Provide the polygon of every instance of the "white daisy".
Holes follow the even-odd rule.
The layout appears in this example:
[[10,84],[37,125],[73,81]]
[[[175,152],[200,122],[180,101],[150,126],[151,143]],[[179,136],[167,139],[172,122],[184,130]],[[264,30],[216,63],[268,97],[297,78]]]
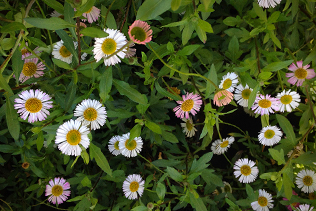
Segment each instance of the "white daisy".
[[191,117],[188,118],[190,119],[182,118],[182,121],[184,121],[184,123],[180,123],[182,128],[183,128],[183,132],[185,133],[187,137],[191,137],[195,135],[195,132],[198,130],[195,128],[195,124],[194,126],[193,121]]
[[294,109],[299,106],[300,99],[300,95],[297,92],[289,90],[287,91],[283,90],[282,92],[277,94],[276,98],[280,99],[280,112],[285,112],[283,111],[291,112],[293,108]]
[[142,180],[141,176],[137,174],[131,174],[133,175],[129,175],[123,183],[123,191],[125,195],[125,197],[131,200],[132,199],[137,199],[137,198],[142,196],[144,189],[144,180]]
[[140,152],[142,148],[143,142],[141,137],[137,137],[135,138],[131,141],[129,141],[130,133],[129,133],[122,135],[120,138],[119,147],[121,154],[125,156],[126,157],[134,157],[138,155],[136,154]]
[[243,158],[245,159],[240,159],[237,161],[236,162],[233,168],[235,169],[234,174],[236,178],[240,177],[239,180],[242,183],[249,183],[255,181],[256,178],[259,172],[259,171],[256,165],[255,167],[255,162],[247,159],[249,158]]
[[268,208],[273,208],[274,205],[271,203],[273,203],[272,196],[271,194],[262,189],[259,189],[259,193],[258,200],[254,202],[251,203],[252,209],[256,211],[267,211],[270,209]]
[[238,77],[236,73],[232,72],[233,73],[227,73],[227,74],[223,76],[221,83],[220,82],[219,88],[224,89],[230,92],[233,92],[238,82]]
[[316,173],[312,170],[311,170],[306,169],[302,170],[297,174],[296,181],[295,181],[299,189],[300,188],[305,193],[314,193],[312,192],[316,191]]
[[276,144],[280,141],[283,134],[279,128],[275,126],[269,126],[271,125],[264,127],[260,132],[258,136],[258,138],[261,144],[267,146],[272,146]]
[[250,96],[250,95],[253,90],[252,88],[248,88],[250,87],[246,84],[245,88],[244,86],[243,88],[242,84],[239,84],[236,88],[234,96],[234,98],[240,106],[244,107],[248,107],[248,100]]
[[98,63],[103,57],[105,66],[109,66],[114,65],[120,62],[121,62],[120,58],[124,58],[126,54],[126,48],[115,54],[114,53],[123,47],[127,42],[126,37],[119,30],[109,29],[109,28],[104,31],[109,34],[109,36],[102,38],[95,38],[95,42],[93,51],[94,55],[94,57]]
[[75,120],[75,121],[71,119],[58,127],[55,142],[58,146],[59,150],[64,154],[77,156],[81,155],[82,150],[79,144],[85,148],[86,150],[90,144],[90,141],[88,137],[89,131],[89,129],[85,126],[81,125],[81,122]]
[[273,8],[278,4],[280,4],[281,0],[258,0],[258,3],[260,7],[267,8],[273,7]]
[[309,207],[311,206],[307,204],[303,204],[298,206],[300,207],[295,210],[297,211],[312,211],[314,207]]
[[[63,41],[62,39],[61,41],[57,42],[54,46],[54,48],[52,54],[54,57],[55,58],[65,62],[69,64],[72,62],[72,58],[73,56],[69,50],[64,46]],[[77,42],[74,42],[74,45],[76,49],[77,47]]]
[[87,126],[91,124],[91,130],[95,130],[98,129],[105,124],[107,116],[106,115],[107,113],[105,109],[100,102],[96,100],[86,99],[81,102],[81,104],[78,104],[74,112],[74,116],[78,117],[77,120],[78,121],[82,122],[82,125]]
[[257,96],[255,101],[251,108],[255,113],[263,115],[269,115],[269,113],[274,113],[274,111],[279,111],[280,105],[279,107],[280,101],[278,98],[274,98],[267,94],[266,96],[259,94]]
[[215,155],[216,154],[219,155],[225,153],[230,146],[234,141],[234,137],[230,137],[226,138],[222,140],[219,139],[217,140],[212,143],[211,149]]
[[120,151],[119,149],[119,146],[120,136],[113,136],[109,141],[108,148],[111,153],[116,156],[122,153]]

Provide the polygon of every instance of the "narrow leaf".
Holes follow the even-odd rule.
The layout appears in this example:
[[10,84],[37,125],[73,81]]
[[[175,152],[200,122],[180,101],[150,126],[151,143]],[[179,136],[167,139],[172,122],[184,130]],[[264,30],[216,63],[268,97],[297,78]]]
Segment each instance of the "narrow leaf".
[[131,100],[138,103],[145,105],[147,104],[147,99],[143,94],[139,93],[136,89],[132,88],[129,84],[123,81],[121,81],[114,79],[113,81],[115,86],[120,93],[121,95],[125,95],[127,97]]
[[151,20],[155,18],[159,15],[163,13],[171,8],[171,0],[145,0],[145,2],[140,6],[138,11],[137,12],[136,20],[143,20],[141,21]]
[[98,166],[105,172],[111,176],[112,175],[112,171],[106,158],[103,153],[102,153],[100,148],[91,143],[90,144],[89,148],[91,161],[93,158],[95,159]]
[[16,140],[18,140],[20,131],[20,123],[18,119],[18,117],[17,110],[15,110],[13,104],[10,99],[8,94],[6,94],[6,120],[8,128],[9,131],[12,137]]
[[62,19],[55,17],[47,18],[49,19],[43,18],[35,18],[29,17],[24,19],[26,22],[38,28],[52,30],[57,30],[71,27],[75,27],[76,26],[72,24],[68,22],[67,22]]
[[296,145],[296,139],[295,134],[293,128],[291,124],[287,118],[281,115],[277,114],[276,113],[276,117],[279,123],[279,124],[284,132],[285,132],[287,139],[288,140],[292,143],[293,146]]

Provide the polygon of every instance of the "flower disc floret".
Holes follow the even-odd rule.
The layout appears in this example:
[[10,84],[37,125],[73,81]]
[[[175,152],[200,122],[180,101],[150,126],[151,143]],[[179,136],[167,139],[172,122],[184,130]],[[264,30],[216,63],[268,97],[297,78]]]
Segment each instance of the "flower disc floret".
[[314,193],[312,192],[316,191],[316,174],[313,170],[303,169],[297,174],[296,181],[295,181],[299,189],[300,188],[305,193]]
[[184,101],[177,101],[178,104],[181,104],[173,109],[173,110],[178,118],[184,118],[184,116],[187,120],[189,117],[189,112],[194,116],[200,109],[202,102],[201,98],[198,94],[188,93],[187,94],[182,96],[183,100]]
[[58,177],[51,180],[50,180],[48,185],[46,185],[45,196],[49,196],[48,201],[54,204],[60,204],[67,200],[70,195],[71,191],[68,189],[70,189],[70,185],[65,179],[61,178]]
[[19,77],[19,81],[22,83],[23,83],[30,78],[33,77],[37,78],[43,76],[44,74],[43,70],[45,69],[45,65],[41,62],[38,63],[38,58],[33,58],[29,59],[25,59],[24,62],[24,64],[21,73]]
[[255,101],[252,107],[250,108],[255,111],[254,112],[262,115],[266,114],[269,115],[270,113],[274,113],[274,111],[279,111],[280,105],[279,107],[280,102],[278,98],[274,98],[269,95],[263,96],[265,95],[259,94],[261,95],[257,96]]
[[138,197],[138,196],[141,197],[143,193],[144,189],[144,184],[145,184],[144,180],[142,180],[141,176],[137,174],[131,174],[133,175],[129,175],[123,183],[123,190],[125,197],[131,200],[139,198]]
[[143,141],[142,141],[141,137],[136,137],[132,140],[129,140],[130,134],[131,133],[126,133],[128,134],[125,134],[120,137],[119,145],[120,153],[126,157],[136,157],[137,155],[141,150],[143,145]]
[[234,98],[240,106],[244,107],[248,107],[248,100],[252,91],[254,90],[250,88],[249,87],[246,83],[245,87],[241,84],[240,84],[236,87],[235,91]]
[[269,126],[271,125],[264,127],[260,132],[258,136],[259,142],[263,145],[268,146],[272,146],[276,144],[280,141],[283,134],[279,128],[275,126]]
[[305,79],[309,79],[314,78],[316,74],[314,70],[315,69],[307,69],[311,66],[309,65],[307,65],[303,66],[303,61],[298,61],[296,64],[294,63],[291,64],[288,69],[293,72],[291,73],[286,73],[286,77],[290,78],[288,80],[288,81],[290,84],[298,86],[302,86],[302,85],[305,80]]
[[[63,39],[55,44],[53,49],[52,54],[54,57],[55,58],[65,62],[69,64],[72,62],[72,58],[73,56],[69,50],[64,45]],[[77,42],[73,42],[74,44],[75,50],[77,47]]]
[[152,37],[152,30],[150,29],[150,25],[143,21],[137,20],[129,27],[129,29],[128,33],[130,38],[134,43],[141,44],[145,44],[151,41]]
[[286,112],[284,111],[291,112],[292,112],[292,109],[298,108],[300,100],[300,96],[297,92],[289,90],[287,91],[284,90],[280,93],[278,93],[276,98],[280,99],[280,112]]
[[233,73],[228,73],[225,75],[223,77],[219,86],[219,88],[226,90],[230,92],[233,92],[238,82],[238,75],[236,73],[232,72]]
[[262,189],[259,189],[259,193],[258,200],[254,202],[251,203],[252,209],[256,211],[268,211],[268,210],[273,208],[274,205],[271,203],[273,203],[272,196],[271,194]]
[[259,171],[257,167],[255,166],[255,162],[247,159],[249,158],[243,158],[245,159],[240,159],[235,163],[234,167],[233,167],[235,171],[234,172],[235,177],[238,178],[239,176],[239,181],[242,183],[249,183],[255,181],[255,180],[258,175]]
[[222,140],[219,139],[214,141],[212,144],[211,149],[213,152],[213,153],[218,155],[222,154],[226,152],[230,146],[234,141],[235,140],[234,137],[230,137],[226,138]]

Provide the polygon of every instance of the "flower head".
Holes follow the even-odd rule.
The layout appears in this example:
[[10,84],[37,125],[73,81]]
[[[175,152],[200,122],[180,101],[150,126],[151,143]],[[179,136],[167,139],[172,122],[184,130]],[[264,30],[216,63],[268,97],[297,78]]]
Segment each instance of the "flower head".
[[231,186],[228,182],[224,181],[223,180],[224,187],[221,187],[222,194],[223,193],[232,193],[233,191]]
[[[72,58],[73,56],[71,52],[65,47],[63,40],[61,40],[54,45],[54,50],[53,48],[52,54],[54,57],[55,58],[65,62],[69,64],[72,62]],[[77,47],[77,42],[74,42],[74,45],[76,49]]]
[[127,43],[126,38],[120,31],[112,29],[106,29],[105,32],[109,34],[109,36],[102,38],[95,38],[95,42],[93,51],[94,55],[94,57],[98,63],[103,57],[105,66],[109,66],[114,65],[120,62],[121,62],[120,58],[124,58],[126,54],[126,48],[119,52],[115,54],[114,53],[120,49]]
[[[86,12],[82,14],[85,18],[87,18],[89,23],[96,22],[98,19],[100,15],[100,9],[98,9],[98,8],[94,6],[92,7]],[[81,20],[85,22],[86,20],[87,19],[83,19]]]
[[307,204],[306,204],[299,205],[299,208],[297,208],[297,211],[312,211],[314,207],[309,207],[311,206]]
[[65,179],[61,178],[58,177],[51,180],[50,180],[48,185],[46,185],[45,196],[49,196],[48,201],[54,204],[60,204],[67,200],[70,195],[71,191],[68,189],[70,189],[70,185]]
[[239,84],[236,88],[234,96],[234,98],[240,106],[244,107],[248,107],[248,100],[250,96],[250,95],[253,90],[254,89],[250,88],[249,87],[246,83],[246,85],[244,88],[242,84]]
[[258,0],[258,3],[260,7],[267,8],[273,7],[273,8],[278,4],[280,4],[281,0]]
[[258,138],[261,144],[267,146],[272,146],[276,144],[280,141],[283,134],[278,127],[269,125],[263,128],[262,129],[259,134]]
[[22,91],[22,93],[18,96],[21,98],[16,98],[14,108],[19,110],[17,112],[21,114],[21,118],[25,120],[28,118],[28,122],[32,123],[38,121],[42,121],[46,119],[47,115],[51,113],[47,110],[53,107],[52,103],[54,102],[50,101],[48,101],[52,98],[47,94],[38,89],[34,91],[33,89],[29,90]]
[[254,202],[251,203],[252,209],[256,211],[267,211],[270,209],[268,208],[273,208],[274,205],[271,203],[273,203],[272,196],[271,194],[262,189],[259,189],[259,193],[258,200]]
[[242,183],[249,183],[255,181],[256,178],[259,172],[259,171],[256,165],[255,167],[255,162],[247,159],[249,158],[243,158],[245,159],[241,159],[237,160],[233,168],[235,169],[234,174],[237,179],[239,176],[239,181]]
[[300,95],[297,92],[289,90],[287,91],[283,90],[282,92],[277,94],[276,98],[280,99],[280,112],[285,112],[283,111],[291,112],[293,108],[294,109],[299,106],[300,99]]
[[120,154],[121,154],[119,147],[120,137],[121,136],[113,136],[109,141],[108,148],[111,153],[116,156]]
[[233,92],[238,82],[238,76],[235,72],[231,73],[230,72],[223,76],[223,77],[219,86],[219,88],[226,90],[230,92]]
[[31,164],[27,162],[23,162],[21,166],[22,166],[23,169],[28,169],[30,165]]
[[126,46],[126,53],[125,58],[129,58],[135,56],[136,52],[136,49],[132,47],[136,46],[135,45],[132,41],[127,48]]
[[188,93],[187,94],[182,96],[183,100],[184,101],[177,101],[178,104],[181,104],[173,109],[173,110],[178,118],[184,118],[184,116],[187,120],[189,117],[189,112],[194,116],[200,109],[202,102],[201,98],[198,94]]
[[134,43],[141,44],[145,44],[151,41],[152,37],[152,30],[150,29],[150,25],[143,21],[137,20],[129,27],[128,33],[130,38]]
[[211,149],[213,152],[213,153],[218,155],[222,154],[226,152],[230,146],[234,141],[235,140],[234,137],[230,137],[226,138],[222,140],[219,139],[213,142],[212,145]]
[[316,191],[316,174],[313,170],[303,169],[297,175],[295,183],[297,184],[298,188],[302,188],[300,189],[305,193],[311,193],[315,191]]
[[303,61],[298,61],[296,64],[296,66],[293,62],[288,69],[293,72],[291,73],[286,73],[286,77],[289,77],[288,82],[293,85],[300,86],[302,85],[305,80],[306,79],[310,79],[316,76],[314,69],[307,69],[311,66],[309,65],[301,66],[303,65]]
[[252,107],[251,108],[255,113],[263,115],[265,114],[269,115],[269,113],[274,113],[274,111],[279,111],[279,103],[280,105],[279,99],[271,97],[271,96],[267,94],[266,96],[265,96],[261,94],[258,96],[257,96],[255,101]]
[[78,117],[77,120],[78,121],[82,122],[82,125],[87,126],[91,125],[91,130],[95,130],[98,129],[105,124],[107,116],[106,115],[107,113],[104,106],[98,101],[97,100],[85,99],[79,104],[77,106],[74,112],[74,116]]
[[121,154],[125,156],[126,157],[136,157],[137,155],[141,150],[143,145],[143,141],[142,141],[141,137],[137,137],[130,141],[129,142],[130,134],[131,133],[129,133],[122,135],[120,138],[119,147]]
[[25,60],[22,71],[19,78],[19,81],[23,83],[24,82],[30,78],[33,77],[37,78],[43,76],[44,74],[44,72],[40,70],[44,70],[45,69],[45,65],[41,62],[38,63],[38,58],[32,58],[30,59],[25,59]]
[[185,133],[187,137],[191,137],[195,135],[195,133],[197,130],[195,127],[195,126],[191,117],[189,117],[189,119],[184,118],[181,120],[185,122],[184,123],[180,123],[182,128],[183,128],[183,132]]
[[90,144],[90,141],[88,137],[89,131],[89,129],[85,126],[81,125],[81,122],[80,122],[76,120],[75,121],[71,119],[58,127],[56,136],[55,143],[58,144],[58,148],[63,154],[70,155],[78,156],[81,155],[82,150],[79,144],[85,148],[86,150]]
[[[24,47],[21,49],[22,59],[23,60],[28,57],[32,55],[32,53],[25,47]],[[38,47],[37,47],[33,50],[35,54],[39,54],[42,52],[38,50]],[[25,42],[25,45],[28,46],[28,42]]]
[[213,102],[214,102],[215,105],[220,106],[226,105],[230,103],[233,98],[233,94],[230,92],[226,90],[221,90],[216,93],[215,93]]
[[131,200],[133,199],[137,199],[137,198],[142,196],[144,189],[144,184],[145,184],[144,180],[142,180],[141,176],[137,174],[131,174],[133,175],[129,175],[123,183],[123,191],[125,195],[125,197]]

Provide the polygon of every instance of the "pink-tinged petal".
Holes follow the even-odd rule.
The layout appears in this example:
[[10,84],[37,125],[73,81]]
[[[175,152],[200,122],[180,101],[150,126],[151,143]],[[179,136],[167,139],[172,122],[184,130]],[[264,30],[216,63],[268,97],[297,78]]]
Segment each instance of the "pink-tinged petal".
[[297,83],[297,78],[293,77],[289,79],[288,80],[288,81],[290,84],[295,85],[296,81]]
[[316,74],[314,70],[315,69],[307,69],[307,74],[306,79],[310,79],[315,77],[316,75]]
[[303,61],[297,61],[297,67],[299,68],[303,68],[303,67],[302,64],[303,66]]
[[298,68],[293,62],[288,68],[289,70],[294,72],[294,71],[298,69]]

